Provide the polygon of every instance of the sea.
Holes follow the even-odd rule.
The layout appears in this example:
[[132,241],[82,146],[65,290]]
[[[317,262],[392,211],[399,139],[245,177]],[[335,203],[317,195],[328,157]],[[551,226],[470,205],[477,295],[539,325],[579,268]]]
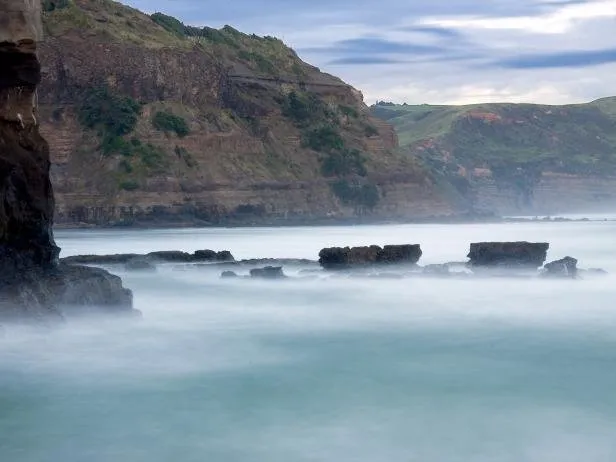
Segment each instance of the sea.
[[508,278],[470,279],[380,279],[328,277],[301,263],[284,268],[290,278],[282,281],[221,280],[219,268],[164,264],[155,272],[137,273],[111,267],[134,292],[135,307],[143,313],[140,319],[76,318],[51,330],[5,327],[0,337],[0,462],[615,462],[616,458],[616,222],[596,217],[588,221],[437,225],[433,224],[328,227],[138,230],[59,230],[55,234],[63,256],[82,254],[141,253],[162,250],[230,250],[236,258],[317,258],[321,247],[420,243],[424,252],[421,264],[465,261],[470,242],[522,240],[550,242],[549,260],[575,256],[582,268],[605,268],[612,276],[571,280]]

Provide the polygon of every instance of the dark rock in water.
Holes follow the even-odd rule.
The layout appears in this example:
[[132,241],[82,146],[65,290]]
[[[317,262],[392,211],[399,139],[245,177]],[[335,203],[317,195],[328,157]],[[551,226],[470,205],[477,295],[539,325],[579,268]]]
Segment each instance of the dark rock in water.
[[324,268],[333,270],[375,265],[398,264],[416,264],[423,254],[419,245],[399,245],[397,246],[386,246],[382,248],[378,246],[362,247],[328,248],[322,249],[319,255],[319,262]]
[[546,260],[549,247],[549,243],[509,242],[485,242],[471,244],[470,251],[468,255],[470,259],[469,266],[476,268],[486,267],[489,268],[515,268],[536,269],[542,266]]
[[285,279],[286,277],[283,272],[283,267],[278,267],[269,266],[264,268],[252,269],[250,272],[250,276],[253,278],[274,280],[279,279]]
[[[233,255],[232,255],[230,251],[220,251],[216,253],[216,261],[221,262],[231,262],[235,261],[235,259]],[[196,257],[199,251],[198,252],[194,252]]]
[[147,258],[140,257],[136,257],[128,261],[125,265],[125,269],[129,271],[148,271],[152,272],[157,270],[156,265],[152,261]]
[[55,319],[61,320],[65,312],[87,312],[138,314],[132,307],[132,292],[124,288],[120,278],[102,269],[82,266],[60,264],[52,269],[43,271],[33,270],[23,274],[23,283],[13,283],[0,288],[0,321],[31,321]]
[[544,266],[545,271],[542,276],[546,277],[573,278],[577,278],[578,270],[577,266],[578,260],[574,258],[570,257],[566,257],[562,259],[549,263]]
[[132,308],[133,298],[131,291],[123,287],[121,278],[111,274],[103,269],[80,266],[60,265],[50,279],[50,288],[53,289],[54,304],[60,307],[94,307],[101,308],[104,312],[114,311],[135,312]]
[[438,275],[442,276],[451,274],[450,273],[450,269],[448,264],[435,264],[431,265],[428,265],[423,268],[423,273],[425,274],[434,275]]
[[239,278],[238,274],[232,271],[225,271],[221,274],[221,278],[224,279],[228,279]]
[[387,245],[380,251],[377,259],[379,263],[390,264],[409,263],[416,264],[422,256],[422,251],[420,245]]
[[235,261],[233,255],[228,251],[222,251],[218,252],[210,250],[198,250],[192,254],[180,251],[164,251],[152,252],[144,255],[138,254],[93,255],[82,255],[63,258],[62,262],[70,264],[105,265],[126,264],[135,259],[140,258],[163,263],[193,263],[216,262],[231,262]]
[[63,263],[69,264],[92,265],[108,265],[125,264],[137,258],[142,258],[146,256],[135,254],[114,254],[112,255],[82,255],[65,257],[60,260]]

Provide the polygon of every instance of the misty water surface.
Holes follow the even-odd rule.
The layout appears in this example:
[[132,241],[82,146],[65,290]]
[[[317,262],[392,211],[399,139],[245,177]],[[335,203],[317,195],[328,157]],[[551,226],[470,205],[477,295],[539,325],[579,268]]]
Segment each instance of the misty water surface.
[[[402,280],[318,279],[265,282],[219,279],[220,270],[180,268],[163,264],[156,273],[119,273],[134,291],[136,307],[144,313],[142,321],[74,320],[54,333],[6,329],[0,341],[0,462],[45,462],[282,461],[591,462],[616,461],[616,289],[614,277],[584,281],[406,279]],[[550,257],[576,256],[584,267],[602,267],[616,274],[616,222],[578,222],[493,225],[420,225],[314,228],[115,231],[64,231],[56,233],[65,255],[166,250],[229,249],[238,258],[271,257],[315,258],[322,246],[339,245],[422,243],[424,250],[423,264],[465,260],[469,242],[488,240],[551,241]],[[298,276],[302,267],[290,267],[287,273]]]

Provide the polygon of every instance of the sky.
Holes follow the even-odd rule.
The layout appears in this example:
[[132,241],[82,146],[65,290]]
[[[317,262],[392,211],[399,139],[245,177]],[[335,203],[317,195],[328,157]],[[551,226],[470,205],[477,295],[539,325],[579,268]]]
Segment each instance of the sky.
[[122,0],[148,13],[159,11],[172,15],[191,25],[217,27],[229,24],[244,32],[279,37],[298,52],[301,58],[329,73],[336,75],[361,90],[369,104],[379,100],[413,104],[465,104],[481,102],[531,102],[549,104],[578,103],[616,94],[616,0],[224,0]]

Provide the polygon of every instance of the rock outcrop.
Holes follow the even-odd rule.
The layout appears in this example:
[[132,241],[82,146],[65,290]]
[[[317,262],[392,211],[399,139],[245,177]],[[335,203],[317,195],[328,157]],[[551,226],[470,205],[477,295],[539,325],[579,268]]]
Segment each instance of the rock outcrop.
[[578,267],[577,269],[578,260],[569,256],[562,259],[549,263],[544,266],[545,272],[542,274],[546,277],[576,278],[578,273]]
[[415,265],[421,257],[422,253],[420,245],[391,245],[382,247],[374,245],[367,247],[351,247],[340,248],[338,247],[322,249],[319,254],[319,262],[323,268],[331,270],[336,270],[375,265],[404,264]]
[[49,174],[50,167],[49,146],[39,133],[37,113],[37,87],[41,79],[41,68],[37,56],[37,45],[42,37],[41,2],[36,0],[0,0],[0,320],[61,319],[63,309],[68,306],[81,305],[112,307],[119,310],[132,310],[132,294],[122,287],[120,279],[101,270],[58,265],[59,250],[54,241],[52,229],[54,210],[54,199]]
[[549,243],[509,242],[485,242],[471,244],[468,256],[470,260],[468,264],[472,269],[491,268],[502,268],[533,269],[535,270],[543,265],[547,257],[547,252],[549,249]]
[[61,262],[69,264],[98,265],[109,265],[128,264],[136,260],[148,261],[152,263],[197,263],[220,262],[234,262],[235,260],[230,251],[197,250],[193,253],[178,251],[161,251],[151,252],[147,254],[123,254],[101,255],[79,255],[62,258]]

